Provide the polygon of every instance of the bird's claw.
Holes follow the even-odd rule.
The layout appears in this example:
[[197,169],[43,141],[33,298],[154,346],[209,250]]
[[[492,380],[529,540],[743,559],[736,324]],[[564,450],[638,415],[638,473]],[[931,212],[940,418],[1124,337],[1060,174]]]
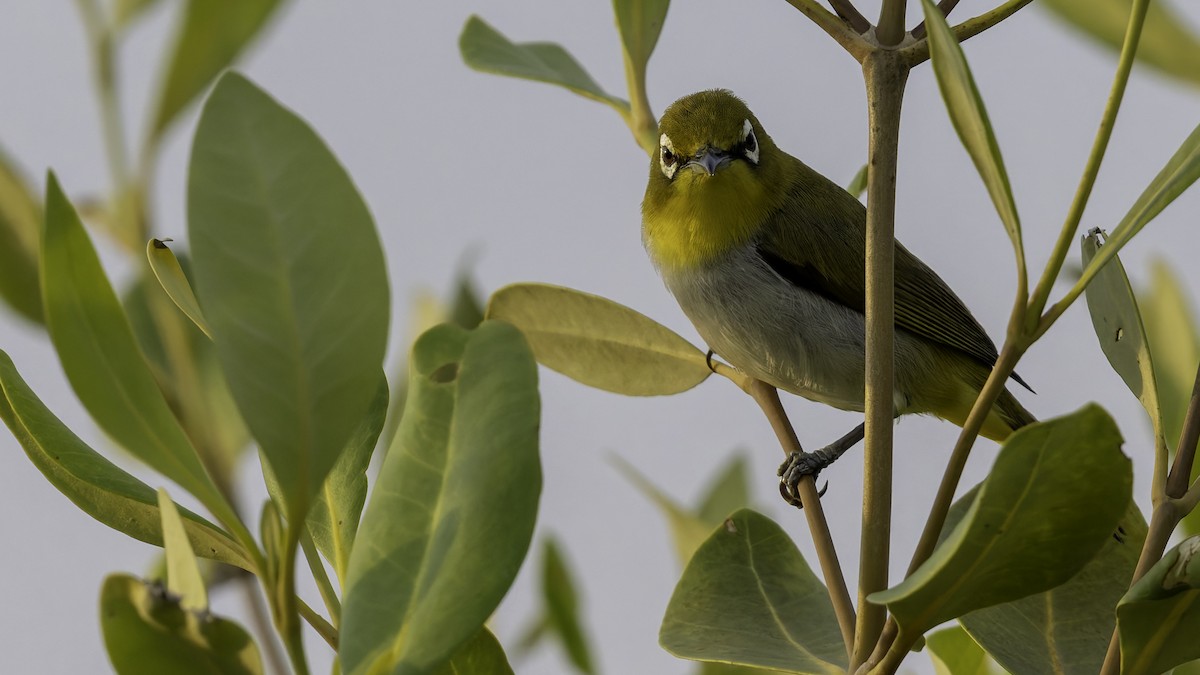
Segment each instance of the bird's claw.
[[[821,471],[828,463],[819,453],[792,452],[776,471],[780,479],[779,491],[784,501],[797,508],[803,508],[803,502],[800,495],[798,486],[805,476],[810,476],[815,480]],[[829,487],[827,481],[818,492],[818,497],[823,497]]]

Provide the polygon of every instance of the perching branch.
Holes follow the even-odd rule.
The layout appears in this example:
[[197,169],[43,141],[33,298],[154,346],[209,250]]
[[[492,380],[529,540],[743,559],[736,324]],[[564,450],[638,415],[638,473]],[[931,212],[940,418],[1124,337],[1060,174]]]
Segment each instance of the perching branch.
[[860,34],[866,33],[871,27],[870,22],[857,9],[850,0],[829,0],[829,3],[838,15],[849,24],[851,28]]
[[[962,43],[1006,19],[1031,2],[1031,0],[1009,0],[993,10],[952,27],[953,32],[958,42]],[[900,50],[909,66],[913,67],[928,60],[930,56],[930,47],[927,39],[920,39],[914,44]]]
[[787,2],[804,14],[838,43],[858,61],[861,62],[873,48],[866,39],[852,28],[846,21],[823,7],[814,0],[787,0]]
[[879,19],[875,35],[881,47],[894,47],[902,41],[906,32],[904,26],[906,7],[906,0],[883,0]]
[[[948,17],[958,3],[958,0],[941,0],[938,4],[938,8],[944,17]],[[926,29],[925,22],[921,21],[911,32],[912,37],[919,40],[926,36]]]

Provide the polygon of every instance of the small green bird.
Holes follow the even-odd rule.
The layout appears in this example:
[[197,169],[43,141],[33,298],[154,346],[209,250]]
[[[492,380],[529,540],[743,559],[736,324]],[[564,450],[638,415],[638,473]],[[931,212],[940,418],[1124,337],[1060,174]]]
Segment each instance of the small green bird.
[[[686,96],[667,108],[660,121],[660,149],[652,160],[643,206],[643,243],[666,284],[709,347],[741,371],[778,388],[844,410],[864,410],[865,207],[853,195],[777,147],[748,107],[728,90],[710,90]],[[997,357],[996,347],[963,303],[935,272],[897,242],[895,267],[894,414],[931,414],[962,426]],[[981,435],[998,441],[1036,419],[1005,389],[984,424]],[[818,472],[863,438],[862,426],[807,458],[784,477],[793,493],[801,474]],[[1015,373],[1012,379],[1029,388]]]

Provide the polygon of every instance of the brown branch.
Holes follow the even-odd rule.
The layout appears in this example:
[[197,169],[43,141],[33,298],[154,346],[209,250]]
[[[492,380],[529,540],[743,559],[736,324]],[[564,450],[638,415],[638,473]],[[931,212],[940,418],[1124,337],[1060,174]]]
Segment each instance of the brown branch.
[[[943,16],[948,18],[950,14],[957,4],[959,0],[941,0],[938,4],[938,8],[941,12]],[[926,29],[925,22],[921,21],[911,32],[912,37],[919,40],[926,36]]]
[[829,4],[834,9],[838,16],[848,23],[851,28],[860,34],[866,33],[872,27],[869,21],[857,9],[850,0],[829,0]]
[[[1006,19],[1031,2],[1031,0],[1008,0],[1007,2],[984,14],[973,18],[951,28],[957,40],[961,43],[996,25]],[[929,59],[930,47],[927,39],[921,39],[911,46],[905,47],[900,50],[909,66],[913,67]]]
[[844,20],[817,3],[816,0],[787,0],[787,2],[800,11],[837,42],[859,62],[863,60],[872,48],[865,38],[857,32]]
[[905,31],[904,26],[906,10],[906,0],[883,0],[875,36],[881,46],[886,47],[893,47],[899,44],[905,38]]

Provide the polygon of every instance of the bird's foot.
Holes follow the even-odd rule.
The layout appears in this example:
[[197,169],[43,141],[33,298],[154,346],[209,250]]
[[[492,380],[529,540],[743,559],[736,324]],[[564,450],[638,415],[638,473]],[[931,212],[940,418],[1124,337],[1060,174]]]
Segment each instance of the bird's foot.
[[[799,484],[804,477],[810,476],[815,480],[821,471],[832,463],[841,453],[832,453],[828,447],[811,453],[801,452],[792,452],[780,466],[776,474],[780,477],[780,494],[788,504],[802,509],[804,505],[799,492]],[[828,482],[819,490],[818,497],[823,496],[828,488]]]

